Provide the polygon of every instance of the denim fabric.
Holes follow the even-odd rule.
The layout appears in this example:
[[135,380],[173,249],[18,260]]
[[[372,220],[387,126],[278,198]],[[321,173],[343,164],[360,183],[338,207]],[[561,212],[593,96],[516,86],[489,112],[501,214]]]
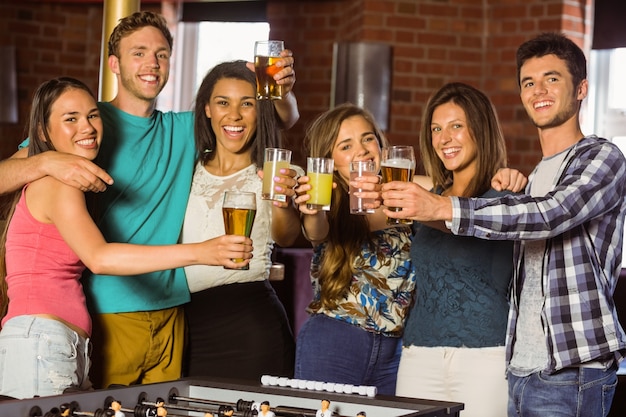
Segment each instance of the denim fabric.
[[602,369],[578,367],[566,368],[552,375],[542,371],[534,373],[525,377],[518,377],[508,372],[509,395],[508,410],[508,417],[606,417],[609,413],[617,382],[616,365],[607,370]]
[[401,339],[366,331],[359,327],[322,315],[313,315],[304,324],[297,335],[296,352],[295,378],[299,379],[357,385],[376,386],[378,394],[395,395],[396,378],[401,352]]
[[83,338],[59,321],[31,316],[17,316],[7,321],[0,333],[0,394],[16,398],[29,398],[35,396],[59,395],[65,392],[90,389],[91,385],[88,375],[90,364],[90,341]]

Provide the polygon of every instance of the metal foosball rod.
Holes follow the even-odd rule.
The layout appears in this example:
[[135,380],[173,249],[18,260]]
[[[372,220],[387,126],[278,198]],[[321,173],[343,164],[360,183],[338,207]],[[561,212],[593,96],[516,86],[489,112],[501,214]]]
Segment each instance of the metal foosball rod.
[[98,409],[94,412],[86,412],[80,411],[79,404],[75,401],[68,403],[62,403],[59,407],[55,407],[44,413],[42,413],[40,407],[34,407],[29,414],[29,417],[110,417],[114,416],[114,412],[112,411]]
[[163,402],[158,405],[158,403],[148,404],[138,404],[133,409],[123,408],[119,402],[116,403],[120,406],[112,406],[106,405],[104,409],[98,409],[94,411],[81,411],[78,403],[74,401],[70,403],[62,403],[59,407],[55,407],[44,413],[33,411],[32,410],[28,417],[119,417],[123,416],[128,417],[188,417],[182,415],[168,414],[167,410],[162,406]]
[[156,402],[150,403],[144,401],[140,404],[138,404],[132,409],[127,409],[122,407],[120,402],[110,398],[106,400],[105,408],[114,409],[117,414],[114,414],[113,417],[121,416],[142,417],[187,417],[180,415],[170,414],[165,406],[165,402],[161,398],[157,398]]
[[[234,415],[235,417],[242,416],[242,417],[255,416],[258,409],[258,404],[253,401],[247,401],[242,399],[238,400],[236,404],[220,402],[208,399],[180,396],[172,393],[169,398],[170,403],[165,405],[166,408],[176,409],[190,411],[198,411],[203,412],[204,410],[189,406],[178,405],[177,402],[180,401],[209,405],[214,405],[218,404],[235,406],[238,413]],[[278,417],[316,417],[317,410],[287,406],[276,406],[269,409]],[[334,412],[332,417],[343,417]],[[219,414],[214,417],[223,417]],[[150,404],[145,401],[144,404]]]
[[[256,417],[256,412],[252,410],[238,410],[239,412],[235,413],[234,403],[224,402],[212,400],[204,400],[202,405],[207,405],[210,407],[204,407],[184,405],[173,403],[161,403],[163,408],[167,410],[173,410],[188,411],[204,413],[206,417]],[[142,401],[142,405],[149,406],[155,406],[157,403],[146,401]],[[169,413],[168,417],[172,415]]]

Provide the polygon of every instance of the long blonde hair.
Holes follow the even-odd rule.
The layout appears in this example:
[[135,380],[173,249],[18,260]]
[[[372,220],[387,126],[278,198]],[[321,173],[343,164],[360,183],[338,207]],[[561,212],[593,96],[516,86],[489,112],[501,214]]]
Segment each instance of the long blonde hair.
[[[354,260],[359,259],[364,244],[368,245],[372,251],[377,251],[378,247],[374,243],[369,228],[369,224],[366,216],[349,215],[349,207],[348,184],[335,170],[333,181],[337,183],[337,188],[333,190],[331,208],[327,215],[330,226],[319,269],[319,282],[321,290],[320,300],[311,304],[311,309],[317,309],[321,306],[331,309],[337,307],[337,301],[344,297],[350,286],[351,281],[355,271]],[[382,132],[378,127],[373,116],[368,111],[346,102],[320,115],[307,129],[305,141],[309,156],[331,158],[334,145],[343,121],[351,117],[358,116],[362,117],[371,125],[381,147],[387,146],[388,142]],[[383,258],[383,254],[377,254],[379,258]]]

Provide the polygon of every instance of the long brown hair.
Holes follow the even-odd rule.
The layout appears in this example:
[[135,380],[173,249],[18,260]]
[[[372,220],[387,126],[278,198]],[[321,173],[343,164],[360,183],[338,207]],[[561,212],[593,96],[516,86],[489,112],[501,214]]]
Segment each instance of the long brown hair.
[[[76,79],[68,77],[58,77],[42,83],[34,93],[29,119],[28,132],[29,139],[28,156],[32,156],[47,151],[55,151],[49,133],[49,119],[52,107],[59,97],[65,92],[72,89],[79,89],[87,92],[96,99],[87,85]],[[4,202],[0,208],[0,219],[6,219],[0,238],[0,319],[6,315],[8,304],[6,277],[7,273],[6,266],[6,241],[10,222],[21,193],[21,189],[3,197]]]
[[[337,301],[344,297],[350,286],[351,281],[355,271],[354,260],[359,259],[363,245],[368,245],[373,252],[377,250],[370,232],[367,216],[349,215],[349,207],[348,184],[335,170],[333,181],[337,183],[337,188],[333,189],[331,209],[327,214],[330,227],[319,269],[319,282],[321,290],[320,300],[312,302],[311,307],[315,309],[321,306],[332,309],[337,306]],[[381,148],[388,145],[387,139],[377,125],[371,113],[350,103],[346,103],[327,111],[314,120],[307,130],[305,140],[305,145],[310,156],[331,158],[336,139],[342,124],[346,119],[356,116],[364,118],[371,126]],[[384,255],[378,254],[381,259]]]
[[20,191],[17,191],[0,197],[0,219],[5,223],[2,223],[0,238],[0,319],[6,315],[8,306],[8,299],[6,277],[6,237],[11,217],[12,218],[14,210],[20,195]]
[[464,193],[463,197],[474,197],[482,195],[491,188],[491,179],[500,168],[506,167],[506,151],[504,138],[498,121],[495,109],[486,95],[474,87],[461,83],[449,83],[440,88],[429,100],[423,113],[420,140],[420,151],[426,174],[431,177],[435,188],[440,187],[445,188],[452,183],[452,172],[446,169],[443,163],[437,155],[432,145],[432,139],[431,124],[434,111],[439,106],[451,102],[462,108],[465,114],[467,123],[471,136],[477,146],[477,173],[468,186]]

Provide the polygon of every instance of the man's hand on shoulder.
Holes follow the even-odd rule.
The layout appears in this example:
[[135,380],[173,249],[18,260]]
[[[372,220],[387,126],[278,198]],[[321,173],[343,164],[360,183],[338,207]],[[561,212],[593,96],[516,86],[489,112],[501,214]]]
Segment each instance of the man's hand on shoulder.
[[81,191],[102,192],[106,190],[107,186],[113,184],[113,180],[108,173],[93,162],[80,156],[59,152],[49,151],[40,155],[44,158],[43,169],[45,173],[68,185],[81,190]]

